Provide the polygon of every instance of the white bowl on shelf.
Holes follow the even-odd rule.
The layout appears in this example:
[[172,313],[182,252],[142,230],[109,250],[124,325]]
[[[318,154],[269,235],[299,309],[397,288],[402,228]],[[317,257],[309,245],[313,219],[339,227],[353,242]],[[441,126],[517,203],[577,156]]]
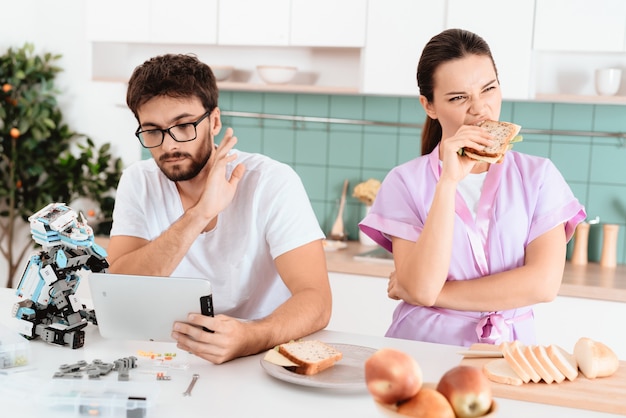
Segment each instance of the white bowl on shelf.
[[281,66],[259,65],[257,67],[257,71],[260,77],[265,83],[270,84],[286,84],[290,82],[294,77],[296,75],[297,69],[296,67],[288,66]]
[[232,74],[234,70],[234,66],[211,66],[211,69],[217,81],[224,81],[228,79]]

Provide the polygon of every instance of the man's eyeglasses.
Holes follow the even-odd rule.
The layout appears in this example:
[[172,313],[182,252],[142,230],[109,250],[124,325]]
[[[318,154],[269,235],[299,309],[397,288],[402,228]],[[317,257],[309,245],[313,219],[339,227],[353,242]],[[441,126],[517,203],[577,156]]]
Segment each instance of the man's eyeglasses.
[[176,125],[166,129],[156,129],[140,130],[141,126],[136,130],[135,134],[144,148],[153,148],[158,147],[164,142],[165,133],[167,133],[177,142],[186,142],[193,141],[197,136],[197,132],[196,127],[206,118],[210,115],[210,112],[206,112],[195,122]]

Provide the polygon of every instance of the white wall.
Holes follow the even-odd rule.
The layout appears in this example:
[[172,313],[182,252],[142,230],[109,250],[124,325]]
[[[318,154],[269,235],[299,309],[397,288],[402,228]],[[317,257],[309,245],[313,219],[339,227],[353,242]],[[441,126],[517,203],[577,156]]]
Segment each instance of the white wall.
[[387,288],[388,280],[384,278],[330,272],[329,276],[333,297],[333,310],[330,322],[327,328],[333,330],[370,335],[383,336],[391,323],[393,311],[398,302],[387,297]]
[[536,305],[534,309],[537,341],[542,344],[557,344],[571,352],[577,340],[581,337],[591,338],[602,342],[611,347],[621,360],[626,360],[626,335],[623,331],[623,322],[626,317],[626,303],[559,296],[554,301]]
[[[121,83],[91,82],[91,47],[85,36],[85,0],[64,0],[60,2],[41,0],[3,0],[0,9],[3,18],[0,27],[0,53],[4,53],[9,47],[18,48],[29,42],[34,44],[37,53],[49,52],[63,56],[57,63],[63,70],[57,78],[56,85],[61,91],[59,103],[64,115],[65,121],[71,129],[86,134],[98,144],[109,142],[113,145],[113,155],[121,157],[126,165],[140,158],[140,150],[133,134],[136,127],[136,122],[131,112],[126,108],[119,107],[119,103],[125,103],[125,85]],[[115,26],[113,21],[111,26],[113,31]]]
[[[56,78],[56,86],[61,92],[58,101],[64,116],[64,121],[73,130],[91,137],[97,144],[112,143],[112,155],[122,158],[124,164],[127,165],[141,158],[140,148],[134,134],[137,125],[133,115],[126,107],[120,107],[120,103],[125,103],[125,85],[121,83],[91,82],[91,47],[85,36],[85,0],[65,0],[61,1],[33,0],[1,0],[0,11],[2,22],[0,26],[0,54],[4,54],[8,48],[20,48],[27,42],[34,44],[37,53],[50,53],[63,55],[56,64],[64,70]],[[4,258],[0,256],[0,286],[5,286],[7,266]],[[20,270],[16,282],[22,276]],[[25,266],[27,258],[21,263]]]

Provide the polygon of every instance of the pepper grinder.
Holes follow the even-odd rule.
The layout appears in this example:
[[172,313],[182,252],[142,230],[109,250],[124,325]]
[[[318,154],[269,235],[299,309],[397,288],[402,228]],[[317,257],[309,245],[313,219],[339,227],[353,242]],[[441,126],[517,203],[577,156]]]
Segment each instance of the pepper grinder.
[[603,238],[602,251],[600,261],[600,265],[603,267],[616,267],[617,243],[618,234],[619,230],[619,225],[615,224],[603,224]]
[[586,265],[588,261],[588,247],[589,231],[590,227],[589,223],[585,222],[581,222],[576,228],[574,236],[574,246],[571,259],[571,263],[574,265]]

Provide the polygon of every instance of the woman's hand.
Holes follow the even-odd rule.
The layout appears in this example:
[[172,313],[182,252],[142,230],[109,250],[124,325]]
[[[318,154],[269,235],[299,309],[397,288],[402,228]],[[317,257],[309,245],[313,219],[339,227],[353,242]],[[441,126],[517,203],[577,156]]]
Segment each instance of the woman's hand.
[[388,298],[396,300],[402,300],[410,304],[416,304],[415,301],[411,300],[408,294],[398,281],[397,278],[396,272],[395,270],[391,272],[389,277],[388,288],[387,286]]
[[454,135],[448,138],[442,139],[440,147],[440,157],[442,161],[442,169],[441,178],[451,180],[457,182],[463,179],[479,162],[466,156],[459,155],[459,150],[466,147],[480,151],[487,146],[493,145],[492,135],[485,130],[475,125],[462,125]]
[[395,271],[396,270],[392,271],[389,277],[388,285],[387,289],[389,299],[400,300],[399,293],[398,284]]

